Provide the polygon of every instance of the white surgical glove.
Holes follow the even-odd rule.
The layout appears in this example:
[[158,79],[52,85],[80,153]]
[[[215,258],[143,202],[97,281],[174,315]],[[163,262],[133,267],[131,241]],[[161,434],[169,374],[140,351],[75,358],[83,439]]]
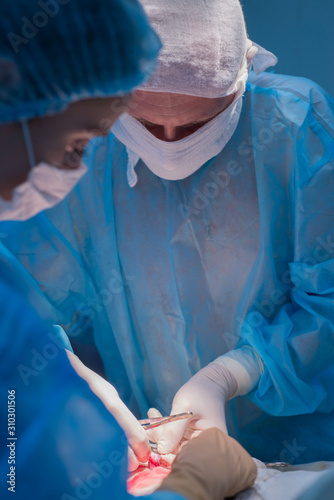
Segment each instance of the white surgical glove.
[[90,388],[99,398],[104,404],[108,411],[112,414],[124,431],[127,437],[130,446],[128,456],[128,467],[130,471],[136,470],[140,461],[144,463],[149,459],[151,452],[148,436],[135,417],[121,400],[116,389],[102,377],[84,365],[77,356],[69,351],[66,351],[71,364],[79,376],[83,378],[88,383]]
[[185,442],[199,435],[203,430],[214,427],[227,433],[225,414],[225,402],[234,397],[248,393],[257,383],[263,371],[262,361],[250,347],[243,347],[218,358],[197,373],[184,385],[180,389],[174,397],[171,415],[189,411],[193,413],[191,420],[182,420],[164,425],[150,433],[150,438],[158,443],[158,452],[162,454],[177,453]]

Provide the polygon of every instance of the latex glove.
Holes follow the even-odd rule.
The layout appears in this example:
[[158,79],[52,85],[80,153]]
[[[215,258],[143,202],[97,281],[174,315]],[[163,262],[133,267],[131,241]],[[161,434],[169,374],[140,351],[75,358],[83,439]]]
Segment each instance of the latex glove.
[[151,452],[148,436],[135,417],[121,400],[115,388],[107,381],[102,377],[84,365],[77,356],[69,351],[66,351],[71,364],[80,377],[87,381],[92,391],[97,395],[117,421],[124,431],[127,437],[130,447],[128,457],[129,458],[128,465],[130,471],[136,470],[140,462],[145,462],[149,459]]
[[150,439],[158,443],[158,450],[159,454],[177,453],[184,443],[197,436],[204,430],[213,427],[218,428],[223,432],[227,433],[225,414],[225,402],[233,397],[247,393],[256,385],[263,370],[262,363],[251,348],[243,347],[218,358],[194,375],[177,393],[174,398],[171,415],[188,411],[193,412],[193,418],[189,420],[182,420],[156,428],[150,435]]
[[[154,443],[158,443],[161,435],[163,425],[162,427],[159,427],[152,429],[145,430],[150,440]],[[172,453],[168,453],[170,454],[160,454],[160,459],[162,463],[164,463],[165,468],[166,467],[170,467],[174,460],[176,455]],[[147,411],[148,418],[160,418],[164,416],[156,409],[152,408]]]
[[158,490],[167,490],[179,493],[189,500],[222,500],[227,497],[233,496],[254,484],[257,474],[257,468],[253,460],[243,447],[235,440],[217,429],[209,429],[183,447],[173,463],[171,473],[163,482]]

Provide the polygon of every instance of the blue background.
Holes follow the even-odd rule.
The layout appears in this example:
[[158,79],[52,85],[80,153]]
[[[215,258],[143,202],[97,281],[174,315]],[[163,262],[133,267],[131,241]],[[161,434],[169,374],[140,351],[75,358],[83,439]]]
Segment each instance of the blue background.
[[255,42],[275,53],[279,60],[278,64],[275,69],[276,73],[307,77],[319,84],[334,96],[334,0],[242,0],[249,37]]

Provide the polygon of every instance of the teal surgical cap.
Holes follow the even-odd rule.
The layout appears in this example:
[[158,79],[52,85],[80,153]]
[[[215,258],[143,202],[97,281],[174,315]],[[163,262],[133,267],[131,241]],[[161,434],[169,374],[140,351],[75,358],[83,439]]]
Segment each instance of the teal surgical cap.
[[0,2],[0,123],[7,123],[61,112],[72,103],[82,99],[122,95],[130,92],[135,87],[147,79],[154,70],[158,53],[161,46],[159,39],[151,28],[142,8],[137,0],[6,0]]

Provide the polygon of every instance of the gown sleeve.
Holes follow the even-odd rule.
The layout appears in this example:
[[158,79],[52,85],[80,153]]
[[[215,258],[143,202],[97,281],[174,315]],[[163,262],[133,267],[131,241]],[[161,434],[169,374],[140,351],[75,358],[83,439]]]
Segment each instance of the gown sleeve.
[[251,346],[262,360],[264,369],[257,386],[249,395],[254,403],[268,413],[277,416],[284,416],[311,413],[315,411],[330,412],[334,409],[334,265],[334,101],[317,86],[310,91],[310,104],[303,124],[297,132],[293,185],[291,191],[293,218],[293,229],[291,237],[293,242],[294,253],[292,261],[288,263],[288,271],[283,274],[280,280],[289,285],[289,294],[286,302],[281,306],[272,320],[268,321],[264,314],[255,309],[247,315],[241,330],[241,344]]

